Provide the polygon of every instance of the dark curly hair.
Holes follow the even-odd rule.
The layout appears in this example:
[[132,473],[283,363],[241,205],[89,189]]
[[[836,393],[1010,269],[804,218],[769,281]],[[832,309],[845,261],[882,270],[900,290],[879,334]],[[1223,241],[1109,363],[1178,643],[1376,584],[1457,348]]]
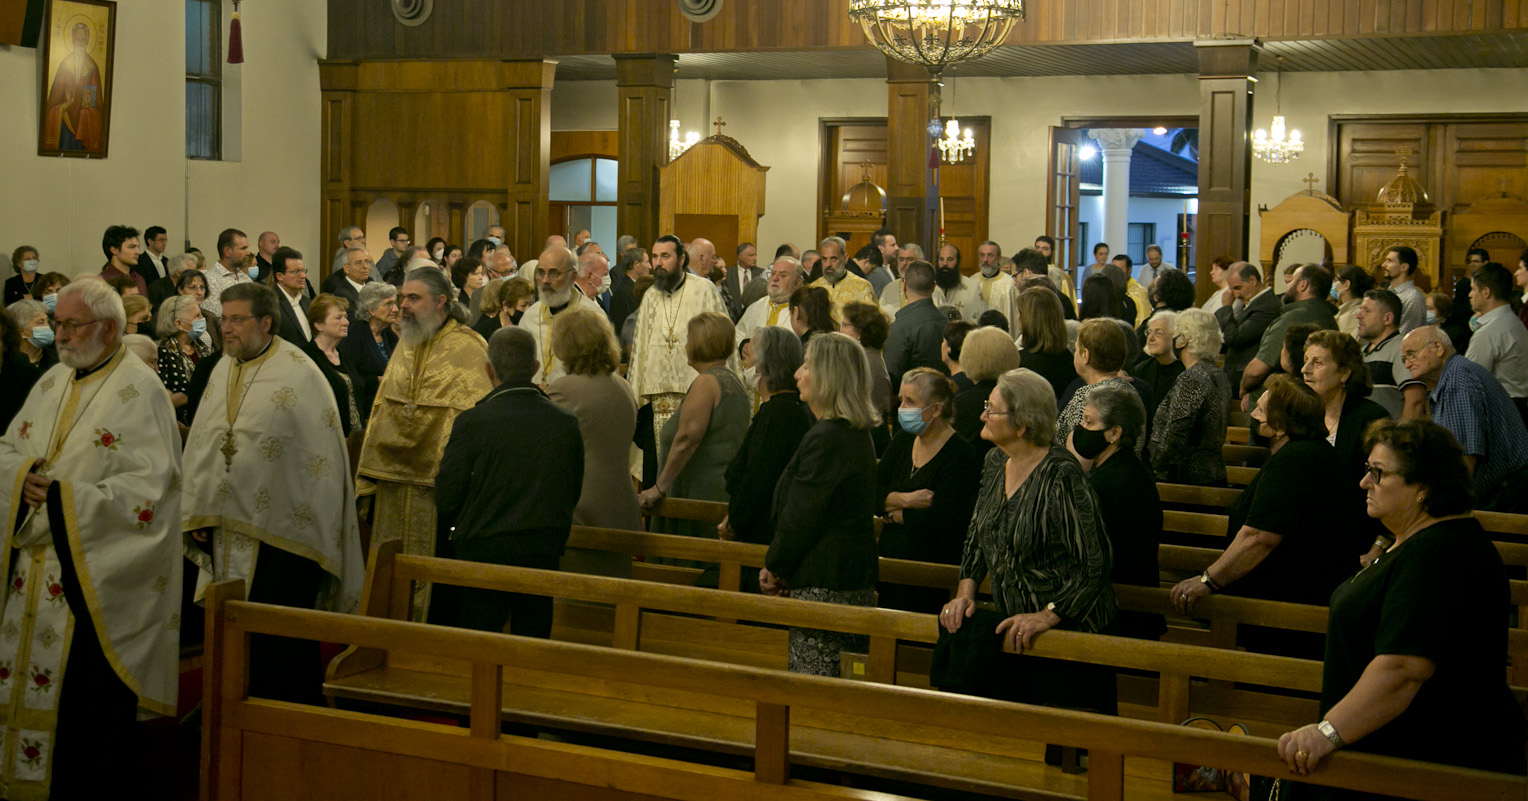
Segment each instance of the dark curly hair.
[[1465,514],[1472,509],[1474,501],[1473,485],[1463,452],[1452,433],[1440,425],[1426,420],[1401,420],[1385,418],[1370,424],[1363,437],[1363,450],[1369,454],[1376,445],[1384,445],[1394,453],[1399,464],[1398,473],[1407,484],[1426,489],[1421,501],[1422,509],[1434,518]]
[[1164,268],[1158,274],[1155,280],[1155,293],[1157,298],[1168,310],[1179,311],[1195,306],[1196,294],[1193,282],[1183,271],[1173,268]]
[[861,345],[867,349],[880,349],[884,347],[889,331],[889,325],[879,307],[865,302],[846,303],[841,310],[842,319],[858,332]]

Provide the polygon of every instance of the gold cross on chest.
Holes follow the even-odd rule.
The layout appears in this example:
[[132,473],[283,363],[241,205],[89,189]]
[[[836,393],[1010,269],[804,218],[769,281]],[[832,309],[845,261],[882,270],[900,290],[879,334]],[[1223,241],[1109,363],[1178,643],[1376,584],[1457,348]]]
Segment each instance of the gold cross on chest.
[[219,450],[223,455],[225,459],[225,472],[231,472],[231,463],[238,450],[235,444],[235,437],[231,428],[223,434],[223,443]]
[[715,121],[712,123],[715,128],[716,126],[716,135],[720,136],[722,132],[721,133],[721,128],[725,126],[726,124],[719,115],[718,115]]

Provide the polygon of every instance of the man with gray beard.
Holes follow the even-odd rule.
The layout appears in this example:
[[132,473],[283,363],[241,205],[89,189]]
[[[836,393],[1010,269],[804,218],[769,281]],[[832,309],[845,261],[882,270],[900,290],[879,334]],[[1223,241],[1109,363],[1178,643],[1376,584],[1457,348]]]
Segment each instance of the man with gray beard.
[[[358,498],[372,497],[373,543],[401,538],[405,554],[436,556],[435,480],[444,448],[457,415],[473,407],[491,388],[483,368],[487,358],[484,340],[464,324],[466,311],[451,300],[453,286],[433,265],[407,273],[398,294],[401,322],[401,340],[380,382],[361,452],[356,485]],[[423,582],[415,587],[411,616],[416,621],[426,620],[431,588]]]
[[566,366],[552,354],[549,333],[554,316],[568,309],[594,304],[576,284],[586,259],[603,259],[602,255],[588,253],[576,263],[572,252],[567,247],[554,245],[539,254],[535,270],[536,302],[526,310],[518,326],[531,333],[537,344],[538,369],[532,381],[543,389],[552,382],[566,374]]

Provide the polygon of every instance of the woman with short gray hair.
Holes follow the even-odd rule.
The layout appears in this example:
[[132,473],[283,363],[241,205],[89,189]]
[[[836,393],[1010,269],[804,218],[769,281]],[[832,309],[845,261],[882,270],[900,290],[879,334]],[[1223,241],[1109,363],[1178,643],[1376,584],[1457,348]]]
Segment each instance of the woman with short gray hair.
[[1214,486],[1225,485],[1226,474],[1222,448],[1225,441],[1231,389],[1226,375],[1216,364],[1222,341],[1221,332],[1214,316],[1200,309],[1187,309],[1176,314],[1171,324],[1172,346],[1185,368],[1160,404],[1154,418],[1148,457],[1157,480],[1174,483]]
[[[1115,681],[1111,668],[1060,662],[1033,657],[1013,658],[1031,647],[1035,637],[1052,628],[1094,633],[1112,633],[1118,613],[1111,581],[1111,553],[1096,499],[1078,462],[1068,452],[1050,447],[1057,414],[1055,394],[1048,380],[1022,367],[1003,374],[988,399],[981,436],[994,444],[984,463],[980,488],[965,545],[957,596],[941,609],[940,624],[951,635],[968,625],[983,634],[996,628],[1009,652],[987,675],[961,677],[975,694],[1021,702],[1116,713]],[[975,590],[986,577],[991,579],[991,596],[999,611],[977,613]]]
[[358,408],[370,410],[381,378],[398,343],[398,335],[394,327],[398,319],[397,288],[388,282],[368,282],[359,290],[355,325],[351,325],[338,347],[341,360],[355,367],[362,380],[355,397]]
[[206,338],[207,321],[195,298],[189,295],[174,295],[160,303],[156,323],[156,331],[159,337],[157,365],[160,378],[170,392],[178,422],[188,427],[191,423],[191,408],[188,404],[188,390],[194,370],[201,360],[213,352]]

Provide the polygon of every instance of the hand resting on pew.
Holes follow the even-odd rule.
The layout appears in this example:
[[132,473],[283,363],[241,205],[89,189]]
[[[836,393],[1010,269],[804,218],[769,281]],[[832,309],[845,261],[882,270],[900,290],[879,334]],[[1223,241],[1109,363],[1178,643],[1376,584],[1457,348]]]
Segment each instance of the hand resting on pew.
[[760,568],[759,583],[761,594],[780,597],[789,597],[789,587],[784,579],[774,574],[766,568]]

